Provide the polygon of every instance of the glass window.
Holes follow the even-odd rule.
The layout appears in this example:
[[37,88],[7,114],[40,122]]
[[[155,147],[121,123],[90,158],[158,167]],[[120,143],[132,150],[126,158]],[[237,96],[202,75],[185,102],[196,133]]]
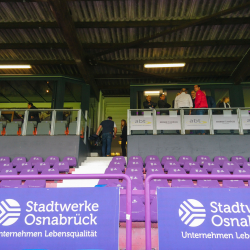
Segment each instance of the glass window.
[[244,101],[244,106],[246,107],[250,107],[250,97],[249,99],[250,93],[250,87],[243,87],[243,91]]
[[223,97],[228,96],[229,96],[229,89],[215,89],[215,101],[217,106],[219,102],[220,102]]

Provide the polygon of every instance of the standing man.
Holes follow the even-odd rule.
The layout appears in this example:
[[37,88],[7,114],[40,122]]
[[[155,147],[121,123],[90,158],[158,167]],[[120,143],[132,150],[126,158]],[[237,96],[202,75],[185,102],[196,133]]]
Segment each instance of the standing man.
[[[181,94],[176,97],[175,99],[175,103],[174,107],[177,108],[193,108],[193,103],[190,95],[186,93],[186,88],[182,88],[180,92]],[[184,115],[188,115],[191,114],[191,109],[189,110],[185,109],[184,111]]]
[[33,110],[31,111],[29,111],[28,121],[36,121],[38,123],[40,122],[39,113],[38,111],[33,111],[34,110],[38,109],[32,104],[34,103],[29,102],[28,105],[28,109]]
[[116,138],[117,129],[116,124],[112,121],[112,117],[110,115],[107,120],[102,121],[96,133],[96,135],[99,135],[99,133],[102,127],[102,156],[105,157],[109,157],[111,152],[111,146],[113,134],[113,129],[114,131],[114,138]]
[[[191,96],[193,104],[193,108],[195,108],[195,103],[196,93],[193,89],[191,92]],[[193,112],[192,111],[192,113],[193,113]]]
[[[203,108],[208,108],[207,100],[205,95],[200,89],[200,85],[196,85],[194,86],[194,90],[196,93],[195,104],[195,108],[197,108],[200,110],[196,110],[196,115],[204,115],[205,111]],[[199,134],[201,134],[205,135],[205,130],[201,130],[200,129]]]
[[146,101],[143,102],[144,109],[151,109],[156,107],[158,105],[150,100],[152,99],[150,95],[149,94],[146,98]]
[[[161,108],[169,108],[171,107],[170,103],[169,105],[165,99],[166,99],[166,98],[164,93],[160,94],[160,100],[158,100],[158,107]],[[160,111],[160,114],[163,115],[169,114],[169,112],[167,111]]]
[[216,103],[213,97],[212,96],[208,96],[206,95],[206,91],[203,90],[202,92],[205,94],[208,106],[208,108],[216,108]]

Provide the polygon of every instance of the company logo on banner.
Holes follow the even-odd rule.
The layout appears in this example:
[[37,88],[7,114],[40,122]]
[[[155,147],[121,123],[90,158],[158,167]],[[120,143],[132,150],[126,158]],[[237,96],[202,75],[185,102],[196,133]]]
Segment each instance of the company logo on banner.
[[164,249],[164,246],[168,246],[168,249],[173,250],[191,249],[196,250],[218,250],[225,249],[229,250],[242,249],[250,249],[250,189],[234,188],[230,189],[222,188],[224,189],[213,188],[209,189],[201,188],[194,189],[190,188],[180,189],[177,188],[169,190],[168,188],[160,188],[157,190],[159,241],[159,249]]
[[237,115],[223,116],[225,115],[213,115],[213,125],[214,129],[216,129],[221,130],[219,129],[228,130],[235,130],[239,129],[238,124],[238,120]]
[[7,250],[20,249],[56,249],[64,250],[91,249],[118,249],[119,207],[119,188],[113,188],[104,189],[96,188],[88,188],[38,189],[30,189],[0,189],[0,194],[3,199],[0,204],[0,233],[1,249]]
[[1,202],[0,207],[0,225],[5,226],[9,226],[15,223],[18,219],[19,218],[21,209],[19,204],[16,200],[10,199],[6,199],[6,200]]
[[243,129],[249,129],[250,127],[250,119],[248,115],[248,117],[244,116],[242,116],[242,123]]
[[209,116],[207,115],[186,115],[184,116],[185,124],[185,130],[194,129],[210,129],[209,118]]
[[163,116],[157,116],[156,118],[157,130],[179,130],[181,129],[181,125],[180,116],[165,116],[161,115]]
[[179,215],[184,223],[185,224],[191,227],[196,227],[201,225],[204,221],[205,220],[204,217],[206,217],[204,206],[198,201],[193,199],[188,199],[188,200],[183,202],[180,206],[179,211]]
[[153,119],[152,117],[142,116],[131,116],[131,130],[143,130],[147,129],[149,130],[153,130]]

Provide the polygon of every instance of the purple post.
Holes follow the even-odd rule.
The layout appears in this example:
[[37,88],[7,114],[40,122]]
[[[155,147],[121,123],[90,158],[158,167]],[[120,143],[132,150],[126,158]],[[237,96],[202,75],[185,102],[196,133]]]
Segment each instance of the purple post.
[[132,199],[131,184],[131,180],[129,176],[122,174],[75,174],[63,175],[59,174],[61,175],[0,175],[0,180],[40,180],[42,179],[47,180],[51,180],[72,179],[125,179],[127,184],[126,195],[126,249],[128,250],[132,250]]
[[202,179],[203,180],[207,179],[212,180],[243,180],[250,179],[250,175],[199,175],[183,174],[179,175],[175,174],[164,174],[166,175],[160,174],[152,174],[147,177],[145,181],[145,232],[146,246],[146,250],[151,250],[151,223],[150,202],[150,181],[153,179],[185,179],[198,180]]

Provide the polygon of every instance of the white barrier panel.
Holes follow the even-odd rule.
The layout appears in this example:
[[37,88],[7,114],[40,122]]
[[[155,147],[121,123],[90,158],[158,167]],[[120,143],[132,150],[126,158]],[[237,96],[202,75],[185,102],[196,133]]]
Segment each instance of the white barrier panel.
[[242,122],[243,130],[246,129],[250,129],[250,116],[242,116]]
[[129,129],[134,130],[153,130],[153,117],[151,116],[152,117],[146,116],[131,116],[131,128]]
[[237,115],[226,116],[222,115],[213,115],[213,128],[216,130],[238,130],[239,128],[238,124],[238,120]]
[[173,117],[169,116],[157,116],[156,118],[157,126],[157,130],[181,130],[181,123],[180,116]]
[[209,130],[210,128],[209,116],[207,115],[185,115],[184,118],[185,130]]

